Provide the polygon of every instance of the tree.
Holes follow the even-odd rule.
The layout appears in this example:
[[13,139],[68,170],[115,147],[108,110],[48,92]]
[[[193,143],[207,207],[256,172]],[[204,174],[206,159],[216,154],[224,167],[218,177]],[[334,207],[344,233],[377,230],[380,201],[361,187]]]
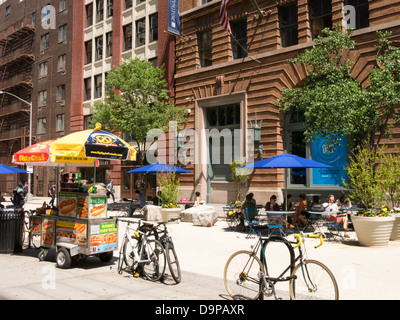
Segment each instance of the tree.
[[400,49],[394,46],[389,39],[390,33],[386,32],[378,32],[377,59],[378,63],[370,73],[368,85],[364,87],[351,76],[351,70],[354,64],[352,60],[346,57],[348,53],[355,49],[356,43],[351,38],[352,31],[342,32],[341,26],[336,26],[335,30],[323,29],[324,37],[318,37],[313,48],[302,53],[290,62],[294,64],[303,64],[308,74],[304,85],[300,88],[285,88],[282,92],[282,97],[276,100],[276,104],[282,106],[283,111],[289,111],[292,107],[296,107],[298,111],[304,112],[307,127],[305,133],[306,139],[310,141],[323,137],[327,139],[328,143],[337,144],[343,136],[348,136],[351,140],[353,146],[361,144],[365,141],[369,142],[368,148],[376,150],[382,137],[391,137],[391,126],[388,121],[393,118],[396,123],[400,123],[398,108],[400,104]]
[[230,168],[231,172],[230,176],[232,180],[235,184],[236,194],[236,200],[238,201],[242,201],[243,195],[243,188],[246,184],[247,181],[250,177],[250,171],[247,169],[243,169],[239,167],[246,165],[244,161],[235,160],[230,164]]
[[151,129],[160,129],[165,132],[168,127],[169,120],[181,122],[185,122],[186,109],[177,109],[174,104],[170,102],[169,92],[167,88],[167,84],[164,78],[164,69],[157,67],[153,67],[151,62],[142,60],[136,58],[127,60],[107,74],[105,98],[103,102],[98,102],[94,104],[93,123],[100,122],[105,130],[112,132],[121,132],[129,135],[133,141],[137,142],[138,148],[139,160],[143,165],[144,145],[147,134]]

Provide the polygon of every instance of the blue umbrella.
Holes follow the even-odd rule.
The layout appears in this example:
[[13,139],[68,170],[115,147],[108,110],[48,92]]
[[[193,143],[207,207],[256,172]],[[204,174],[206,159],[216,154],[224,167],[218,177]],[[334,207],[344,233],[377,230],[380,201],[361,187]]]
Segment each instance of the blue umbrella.
[[28,171],[14,167],[7,166],[2,164],[0,164],[0,174],[20,173],[27,173],[30,171]]
[[178,167],[173,166],[168,164],[158,163],[159,162],[152,164],[135,169],[126,172],[129,173],[156,173],[170,171],[168,172],[174,171],[177,173],[190,173],[191,171]]
[[[286,169],[291,168],[331,168],[333,167],[319,162],[304,158],[292,154],[284,153],[283,154],[277,155],[270,158],[265,159],[240,167],[244,169],[259,168],[265,168],[263,169],[272,168],[284,168],[285,170],[284,182],[285,194],[285,199],[287,195],[286,176],[287,174]],[[287,206],[287,201],[285,201],[285,202]]]

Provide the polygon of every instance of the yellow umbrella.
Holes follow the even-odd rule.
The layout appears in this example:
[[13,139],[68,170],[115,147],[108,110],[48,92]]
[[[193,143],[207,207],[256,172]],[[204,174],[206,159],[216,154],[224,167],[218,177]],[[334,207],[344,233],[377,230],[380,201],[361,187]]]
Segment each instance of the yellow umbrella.
[[87,157],[108,160],[136,160],[136,150],[122,139],[115,135],[101,130],[101,125],[96,123],[96,128],[72,133],[61,138],[50,144],[50,156],[77,157],[83,153]]

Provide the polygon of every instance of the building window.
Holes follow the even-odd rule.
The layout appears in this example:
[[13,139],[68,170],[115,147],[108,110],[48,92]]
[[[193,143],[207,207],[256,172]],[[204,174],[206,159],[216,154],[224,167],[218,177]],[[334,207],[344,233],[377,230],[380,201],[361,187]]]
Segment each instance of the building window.
[[156,67],[154,68],[158,67],[158,58],[156,57],[154,58],[148,59],[148,61],[152,63],[153,67]]
[[[239,149],[234,145],[235,141],[235,129],[240,129],[240,104],[238,103],[232,104],[205,108],[206,122],[206,129],[213,130],[217,130],[218,134],[216,135],[213,133],[209,136],[208,145],[210,152],[210,173],[211,180],[228,181],[230,180],[230,164],[235,158],[235,150]],[[231,131],[229,134],[231,138],[231,145],[229,145],[230,139],[223,138],[222,130],[227,133]],[[217,148],[217,152],[213,151]]]
[[106,57],[108,57],[112,56],[112,32],[108,32],[106,35]]
[[154,14],[149,16],[149,42],[157,41],[158,39],[158,13]]
[[87,115],[85,116],[84,117],[83,126],[83,130],[85,130],[90,129],[91,125],[92,117],[92,115]]
[[39,64],[39,78],[42,78],[47,76],[48,68],[48,62],[46,61],[44,62]]
[[89,77],[84,79],[84,101],[87,101],[91,99],[91,78]]
[[345,0],[345,5],[350,5],[354,7],[355,9],[355,28],[358,29],[369,27],[369,7],[368,0]]
[[37,133],[40,134],[45,134],[46,132],[46,118],[39,118],[38,121]]
[[66,69],[66,56],[65,54],[63,55],[58,56],[57,71],[65,71]]
[[113,16],[113,0],[107,0],[107,17],[109,17]]
[[93,3],[89,3],[91,4],[86,5],[86,22],[85,27],[88,27],[92,25],[93,23]]
[[101,74],[99,75],[94,76],[94,85],[95,87],[94,98],[101,98],[102,94],[102,76]]
[[101,60],[103,57],[103,36],[98,36],[100,37],[95,38],[95,60]]
[[46,34],[42,36],[41,35],[40,50],[42,51],[48,48],[49,48],[49,33]]
[[92,62],[92,40],[90,40],[85,42],[85,64],[88,64]]
[[211,30],[207,30],[209,31],[202,32],[198,34],[199,57],[200,61],[200,68],[206,67],[212,65],[212,54],[211,35]]
[[65,85],[63,84],[64,85],[57,86],[57,102],[64,102],[65,100]]
[[38,106],[41,107],[46,106],[47,104],[47,90],[43,90],[38,93]]
[[200,4],[202,5],[210,2],[213,0],[200,0]]
[[312,35],[312,39],[316,38],[323,35],[322,30],[326,28],[332,28],[332,7],[331,0],[309,0],[310,16],[311,29]]
[[232,36],[232,53],[233,59],[237,59],[247,57],[247,20],[245,19],[241,19],[243,20],[236,21],[232,23],[232,32],[234,36],[234,39]]
[[59,43],[67,40],[67,26],[66,24],[59,27],[59,34],[58,41]]
[[132,25],[130,24],[123,26],[123,51],[125,51],[131,49],[132,49]]
[[287,5],[279,7],[279,17],[280,29],[281,47],[287,47],[298,44],[298,29],[297,6],[297,2],[294,2]]
[[56,131],[64,131],[64,114],[59,114],[61,115],[57,115]]
[[7,6],[6,9],[6,15],[9,15],[11,11],[11,6]]
[[136,22],[136,40],[135,47],[138,47],[145,44],[145,20],[144,18],[137,21]]
[[104,16],[104,0],[97,0],[96,3],[96,22],[99,22],[103,20]]
[[124,10],[132,7],[133,3],[133,0],[124,0]]
[[60,0],[59,11],[61,12],[67,9],[67,0]]

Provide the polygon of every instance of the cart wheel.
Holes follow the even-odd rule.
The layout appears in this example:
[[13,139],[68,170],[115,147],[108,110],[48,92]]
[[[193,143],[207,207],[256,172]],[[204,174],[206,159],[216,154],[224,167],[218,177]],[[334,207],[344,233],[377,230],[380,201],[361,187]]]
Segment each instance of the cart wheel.
[[68,269],[71,265],[71,257],[67,249],[63,248],[59,248],[56,254],[56,262],[58,267],[64,269]]
[[111,261],[111,260],[113,257],[113,251],[109,251],[109,252],[100,253],[98,256],[101,261],[103,262],[107,262]]
[[49,251],[45,249],[41,249],[38,255],[39,262],[40,261],[42,261],[46,260],[48,252]]

